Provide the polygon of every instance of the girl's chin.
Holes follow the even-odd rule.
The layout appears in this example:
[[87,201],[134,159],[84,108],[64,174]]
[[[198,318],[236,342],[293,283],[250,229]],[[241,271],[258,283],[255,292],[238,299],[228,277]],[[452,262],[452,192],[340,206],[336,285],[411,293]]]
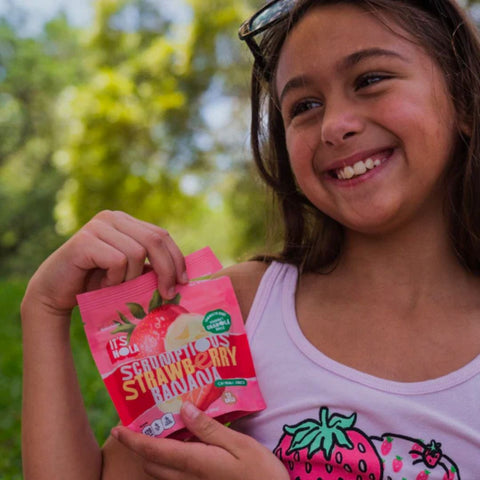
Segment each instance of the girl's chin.
[[385,212],[384,216],[379,214],[372,216],[370,215],[353,218],[347,218],[337,219],[337,221],[343,225],[345,229],[353,234],[357,233],[359,234],[376,236],[389,234],[396,230],[401,228],[400,222],[398,222],[398,215],[392,215]]
[[414,207],[413,209],[408,199],[405,199],[401,193],[391,190],[379,189],[375,192],[370,191],[364,195],[347,196],[343,195],[339,195],[332,199],[329,210],[320,208],[321,212],[322,211],[342,225],[347,229],[361,233],[378,233],[389,232],[393,228],[399,227],[402,222],[416,212]]

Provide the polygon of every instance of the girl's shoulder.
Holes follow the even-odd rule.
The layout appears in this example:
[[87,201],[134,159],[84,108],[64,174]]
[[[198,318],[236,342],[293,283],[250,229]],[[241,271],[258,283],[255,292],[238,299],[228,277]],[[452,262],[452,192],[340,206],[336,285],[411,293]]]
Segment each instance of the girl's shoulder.
[[216,273],[214,277],[226,276],[230,278],[236,295],[244,321],[247,319],[249,312],[257,291],[258,287],[263,276],[270,263],[259,261],[248,261],[227,267]]

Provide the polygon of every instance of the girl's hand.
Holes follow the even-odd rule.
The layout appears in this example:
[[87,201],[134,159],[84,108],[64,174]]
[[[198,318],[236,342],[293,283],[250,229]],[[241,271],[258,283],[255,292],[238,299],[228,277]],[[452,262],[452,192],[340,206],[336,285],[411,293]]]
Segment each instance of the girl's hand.
[[39,268],[30,283],[27,292],[29,305],[33,303],[47,309],[54,314],[67,315],[76,304],[76,294],[102,287],[115,285],[134,278],[142,273],[147,258],[159,277],[159,291],[166,299],[175,296],[174,289],[176,283],[183,283],[187,281],[183,255],[166,230],[134,218],[122,212],[104,211],[97,215],[48,258]]
[[115,427],[112,431],[112,435],[125,446],[143,458],[145,472],[154,478],[160,480],[241,480],[258,478],[271,480],[289,480],[288,473],[280,461],[265,447],[250,437],[227,428],[203,413],[190,403],[185,403],[182,408],[182,417],[187,427],[201,442],[185,442],[169,439],[158,439],[134,432],[124,427]]

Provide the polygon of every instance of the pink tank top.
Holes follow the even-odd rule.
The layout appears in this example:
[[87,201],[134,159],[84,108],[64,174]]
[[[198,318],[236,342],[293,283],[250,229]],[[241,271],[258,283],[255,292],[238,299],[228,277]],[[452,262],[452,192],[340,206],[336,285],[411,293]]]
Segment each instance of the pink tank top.
[[273,451],[286,465],[292,479],[337,480],[480,480],[480,356],[460,369],[442,377],[422,382],[406,383],[391,381],[372,376],[343,365],[325,356],[304,337],[298,325],[295,309],[297,270],[293,266],[274,262],[267,270],[260,284],[246,324],[261,389],[267,404],[266,410],[235,422],[235,428],[252,436]]

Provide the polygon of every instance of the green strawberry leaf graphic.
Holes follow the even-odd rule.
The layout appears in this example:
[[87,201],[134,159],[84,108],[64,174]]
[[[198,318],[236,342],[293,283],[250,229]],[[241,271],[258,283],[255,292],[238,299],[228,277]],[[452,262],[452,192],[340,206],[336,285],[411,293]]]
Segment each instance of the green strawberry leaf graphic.
[[126,304],[133,316],[138,319],[142,319],[146,316],[146,312],[145,311],[141,305],[137,303],[128,303]]
[[302,424],[298,426],[290,427],[285,426],[285,431],[290,435],[291,435],[293,439],[291,443],[290,450],[298,450],[309,447],[314,440],[321,432],[321,427],[318,422],[312,421],[307,421]]
[[115,320],[114,319],[114,323],[118,326],[110,333],[114,334],[119,333],[127,333],[127,340],[129,341],[132,333],[135,326],[125,315],[118,311],[117,312],[121,321]]
[[156,289],[153,293],[153,294],[148,307],[149,312],[153,311],[156,308],[161,306],[163,302],[163,300],[158,290]]
[[307,458],[312,458],[317,452],[321,450],[327,460],[330,460],[333,450],[337,446],[349,449],[353,449],[354,447],[345,430],[351,429],[355,423],[356,419],[356,414],[346,417],[336,414],[329,416],[328,408],[323,407],[320,412],[320,421],[309,419],[293,426],[285,426],[284,431],[293,438],[289,448],[287,454],[307,448]]
[[181,297],[180,294],[177,294],[174,298],[166,302],[168,304],[170,304],[179,305]]

